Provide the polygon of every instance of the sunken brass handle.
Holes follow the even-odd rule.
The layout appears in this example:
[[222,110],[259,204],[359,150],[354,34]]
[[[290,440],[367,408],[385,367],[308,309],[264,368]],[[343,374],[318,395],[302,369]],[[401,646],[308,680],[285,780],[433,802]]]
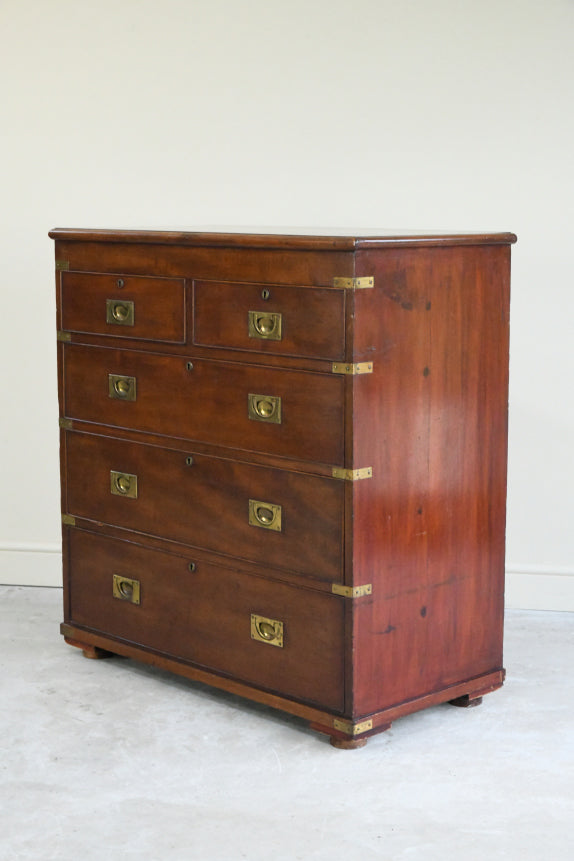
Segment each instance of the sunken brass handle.
[[248,394],[248,413],[249,419],[259,421],[281,424],[281,397],[266,395]]
[[135,316],[135,309],[133,301],[110,299],[106,299],[106,322],[112,324],[130,326],[134,326]]
[[129,498],[137,498],[138,494],[137,475],[124,473],[112,470],[110,473],[110,489],[112,494],[122,496]]
[[109,397],[115,399],[130,401],[136,401],[136,378],[131,376],[125,376],[109,374]]
[[268,312],[248,311],[248,333],[250,338],[254,338],[270,340],[282,340],[282,317],[281,313]]
[[140,582],[136,580],[119,575],[113,575],[113,580],[112,593],[115,598],[135,604],[140,605]]
[[276,620],[260,616],[256,614],[251,614],[251,636],[254,640],[278,647],[283,649],[283,622]]
[[249,524],[258,527],[275,531],[281,532],[282,528],[282,509],[280,505],[249,499]]

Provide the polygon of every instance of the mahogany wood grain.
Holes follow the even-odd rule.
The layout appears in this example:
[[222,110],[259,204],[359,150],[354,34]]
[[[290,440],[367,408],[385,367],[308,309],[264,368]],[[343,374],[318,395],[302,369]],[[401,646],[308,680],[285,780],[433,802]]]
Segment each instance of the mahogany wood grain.
[[[276,355],[292,355],[300,357],[325,358],[335,361],[345,359],[345,290],[324,289],[278,285],[243,284],[237,283],[195,281],[194,286],[194,344],[215,347],[229,347],[245,351]],[[281,340],[270,340],[253,337],[249,335],[248,316],[250,311],[266,314],[280,314],[282,322]]]
[[362,251],[358,260],[359,271],[374,272],[376,288],[356,296],[355,362],[374,356],[374,375],[354,380],[354,412],[369,419],[355,422],[353,434],[354,461],[373,466],[373,480],[354,484],[354,578],[373,578],[373,598],[355,609],[354,714],[366,713],[402,702],[406,693],[416,697],[467,678],[502,669],[502,651],[508,374],[509,248],[489,246],[442,249],[392,250],[382,256]]
[[[342,580],[343,514],[344,481],[260,467],[193,454],[191,466],[187,464],[188,456],[177,451],[100,436],[68,432],[66,452],[68,469],[66,482],[68,511],[72,515],[184,543],[267,566],[269,577],[275,568],[282,568],[314,578],[336,583]],[[281,532],[249,524],[249,499],[282,506]],[[138,499],[111,494],[110,487],[110,470],[138,476]]]
[[[190,370],[185,359],[128,350],[85,348],[71,344],[65,346],[65,379],[64,414],[73,418],[193,440],[206,441],[240,450],[263,451],[336,465],[343,465],[343,400],[344,378],[333,374],[314,374],[233,363],[194,361]],[[248,394],[281,397],[281,424],[250,419],[248,413]],[[108,374],[134,376],[137,382],[137,400],[130,402],[109,398]]]
[[[343,705],[343,603],[340,598],[301,590],[283,584],[250,577],[227,568],[202,564],[190,573],[187,558],[141,548],[128,542],[104,538],[76,529],[70,535],[70,559],[75,572],[71,592],[71,622],[223,673],[261,688],[276,689],[278,680],[285,695],[340,711]],[[251,639],[251,613],[284,622],[283,648]],[[112,597],[112,582],[114,573],[140,582],[140,605]]]
[[[134,276],[117,277],[113,275],[67,271],[61,273],[61,284],[62,330],[91,333],[115,338],[161,341],[185,342],[185,289],[183,279]],[[134,325],[120,325],[107,321],[106,302],[109,298],[118,302],[134,302]]]

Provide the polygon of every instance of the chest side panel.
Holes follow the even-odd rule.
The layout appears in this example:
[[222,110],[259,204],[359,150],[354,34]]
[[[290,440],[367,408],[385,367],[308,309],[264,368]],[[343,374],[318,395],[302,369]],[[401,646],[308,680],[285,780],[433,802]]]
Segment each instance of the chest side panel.
[[354,362],[374,359],[374,374],[353,381],[353,461],[373,466],[373,479],[353,484],[353,574],[355,581],[373,583],[372,597],[355,605],[354,704],[356,714],[367,714],[502,667],[508,374],[509,247],[474,246],[463,248],[426,248],[360,253],[356,269],[375,276],[375,288],[355,296]]

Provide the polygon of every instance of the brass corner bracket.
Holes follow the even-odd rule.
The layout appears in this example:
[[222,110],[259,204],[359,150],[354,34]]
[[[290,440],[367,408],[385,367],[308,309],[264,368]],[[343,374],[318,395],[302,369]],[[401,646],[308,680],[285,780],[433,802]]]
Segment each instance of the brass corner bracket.
[[333,287],[340,289],[352,289],[350,290],[373,288],[374,286],[374,276],[365,276],[363,277],[334,277],[333,282]]
[[59,427],[63,429],[70,430],[71,430],[73,426],[72,419],[66,418],[59,418]]
[[66,331],[59,330],[57,333],[57,341],[62,342],[70,342],[71,340],[71,333]]
[[335,583],[332,586],[332,593],[338,595],[354,599],[357,598],[372,594],[372,584],[366,584],[359,586],[347,586]]
[[373,372],[373,362],[351,363],[334,362],[332,365],[332,373],[349,375],[370,374]]
[[55,263],[55,267],[56,271],[65,271],[69,270],[70,266],[69,261],[67,260],[56,260]]
[[333,719],[333,728],[351,736],[356,736],[373,729],[373,720],[371,719],[357,723],[337,719]]
[[348,469],[337,467],[332,467],[332,477],[334,478],[352,481],[366,479],[372,477],[373,473],[372,467],[368,467],[357,469]]
[[71,526],[75,526],[76,522],[75,517],[71,515],[67,514],[62,514],[61,520],[63,525]]

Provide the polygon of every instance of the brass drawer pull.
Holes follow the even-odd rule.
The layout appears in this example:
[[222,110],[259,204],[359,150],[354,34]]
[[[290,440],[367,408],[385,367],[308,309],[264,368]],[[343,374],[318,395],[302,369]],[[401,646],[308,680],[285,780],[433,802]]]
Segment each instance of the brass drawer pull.
[[249,499],[249,516],[248,520],[250,525],[270,530],[282,532],[282,508],[280,505]]
[[124,473],[112,470],[110,473],[110,488],[112,494],[122,496],[129,498],[136,499],[138,495],[137,475]]
[[250,338],[254,338],[280,341],[282,338],[282,314],[259,311],[248,311],[248,333]]
[[115,399],[127,401],[136,401],[136,378],[131,376],[125,376],[109,374],[109,397]]
[[125,577],[121,575],[113,575],[113,597],[125,601],[138,605],[141,603],[140,598],[140,581]]
[[134,326],[135,316],[134,302],[130,301],[113,299],[106,299],[106,322],[110,324],[130,326]]
[[272,423],[281,424],[281,397],[267,395],[253,394],[248,394],[248,413],[249,419]]
[[251,614],[251,636],[254,640],[278,647],[283,649],[283,622],[260,616],[256,614]]

